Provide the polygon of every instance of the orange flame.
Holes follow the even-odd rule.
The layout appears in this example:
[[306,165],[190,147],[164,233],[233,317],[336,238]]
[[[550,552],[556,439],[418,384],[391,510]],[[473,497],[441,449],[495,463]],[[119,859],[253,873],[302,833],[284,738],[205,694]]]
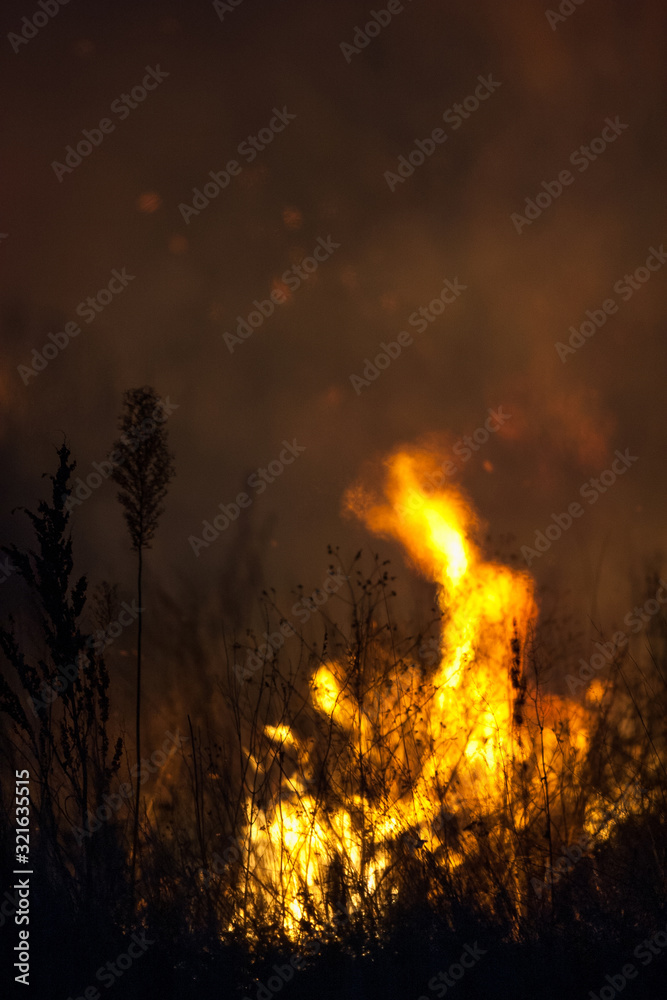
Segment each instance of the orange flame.
[[[427,490],[428,475],[436,468],[428,452],[399,450],[387,460],[383,498],[359,486],[347,492],[344,505],[374,533],[399,539],[418,568],[436,583],[443,616],[439,663],[429,678],[418,664],[390,657],[355,672],[341,663],[326,663],[317,670],[311,682],[311,701],[328,735],[327,752],[336,764],[325,766],[316,737],[302,741],[288,726],[268,727],[266,735],[293,763],[281,765],[275,803],[250,814],[247,830],[248,864],[267,901],[279,902],[285,929],[296,934],[301,920],[327,919],[336,872],[342,873],[348,888],[347,902],[359,906],[365,898],[391,890],[389,874],[398,842],[407,835],[452,870],[464,862],[474,819],[496,828],[498,843],[511,853],[497,817],[511,814],[514,832],[529,824],[549,793],[562,802],[563,770],[571,777],[588,744],[587,718],[582,707],[550,695],[533,698],[524,675],[525,647],[538,611],[530,574],[485,560],[475,539],[480,523],[462,491],[452,488]],[[443,834],[443,817],[454,817],[462,833],[454,842]],[[519,896],[525,888],[518,863],[515,875]],[[524,793],[518,793],[515,778],[520,768]]]

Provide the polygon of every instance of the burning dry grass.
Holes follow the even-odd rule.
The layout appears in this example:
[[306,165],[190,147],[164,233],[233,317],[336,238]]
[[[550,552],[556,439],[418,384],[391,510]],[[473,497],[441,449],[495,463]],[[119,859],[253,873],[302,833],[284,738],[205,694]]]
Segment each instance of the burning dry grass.
[[[187,621],[187,641],[164,650],[165,668],[186,649],[197,678],[214,675],[223,659],[217,703],[205,687],[205,709],[173,701],[174,722],[187,738],[158,781],[144,791],[137,910],[128,917],[126,895],[132,811],[121,808],[77,845],[65,815],[67,794],[82,814],[95,808],[113,785],[110,767],[84,787],[80,774],[98,774],[83,745],[74,755],[66,730],[80,703],[68,693],[39,725],[63,726],[69,754],[56,783],[51,755],[34,756],[40,781],[39,850],[59,863],[41,869],[56,898],[68,894],[63,926],[87,927],[95,912],[112,938],[136,920],[188,952],[196,984],[206,961],[236,962],[247,979],[248,953],[265,954],[277,947],[302,953],[307,941],[333,950],[342,969],[348,957],[415,952],[462,945],[476,926],[511,949],[576,934],[588,942],[597,940],[603,925],[610,941],[621,940],[623,919],[635,935],[663,909],[667,898],[664,870],[665,625],[658,614],[647,625],[653,656],[635,663],[626,647],[580,701],[554,694],[555,671],[538,624],[533,581],[527,573],[486,558],[480,543],[481,525],[467,498],[458,490],[427,491],[431,454],[412,449],[389,456],[381,492],[357,486],[346,495],[346,508],[375,534],[397,540],[436,592],[437,663],[422,662],[424,633],[408,634],[396,623],[394,579],[378,555],[366,570],[360,552],[349,567],[330,549],[340,588],[286,643],[265,646],[259,670],[235,670],[244,648],[224,631],[209,638]],[[8,761],[30,756],[30,726],[23,733],[8,726],[2,738]],[[266,594],[260,631],[276,635],[285,618]],[[101,748],[108,747],[106,699],[102,730],[95,730],[95,704],[79,689]],[[6,689],[8,712],[22,717]],[[93,905],[104,898],[103,919]]]
[[320,656],[297,710],[284,703],[272,722],[253,726],[254,747],[245,746],[248,766],[239,836],[244,848],[239,873],[244,885],[244,927],[268,920],[294,938],[327,926],[337,908],[354,911],[375,928],[410,889],[409,874],[416,863],[432,875],[426,895],[432,899],[455,879],[459,892],[472,892],[479,906],[492,910],[507,903],[515,931],[543,895],[534,885],[550,886],[545,898],[553,900],[553,870],[563,848],[585,837],[587,849],[614,823],[608,808],[636,778],[639,764],[631,758],[611,776],[599,759],[594,767],[605,774],[608,794],[591,786],[591,766],[600,751],[601,713],[540,688],[538,654],[530,652],[537,614],[532,579],[525,573],[485,560],[475,538],[480,525],[473,509],[459,490],[428,492],[422,487],[432,469],[429,454],[403,451],[388,458],[382,497],[357,486],[347,494],[346,506],[375,533],[400,539],[413,563],[436,583],[441,613],[440,663],[429,673],[400,647],[389,611],[389,576],[378,567],[373,581],[358,579],[358,593],[351,592],[351,637],[336,656]]

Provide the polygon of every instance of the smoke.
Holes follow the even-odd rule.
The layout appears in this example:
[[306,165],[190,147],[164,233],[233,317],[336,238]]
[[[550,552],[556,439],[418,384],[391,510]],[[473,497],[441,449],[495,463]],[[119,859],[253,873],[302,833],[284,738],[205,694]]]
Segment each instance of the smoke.
[[[64,432],[83,470],[104,459],[114,438],[123,389],[148,383],[180,405],[168,428],[178,467],[149,567],[166,589],[185,578],[203,595],[222,571],[228,578],[239,535],[263,538],[263,577],[279,587],[321,581],[327,543],[366,544],[369,536],[340,517],[341,497],[367,459],[433,433],[452,443],[482,427],[490,407],[503,407],[512,417],[458,469],[458,477],[496,537],[513,535],[515,552],[579,496],[581,485],[607,468],[617,447],[640,456],[634,468],[531,569],[540,581],[568,588],[610,609],[630,606],[629,571],[661,554],[665,431],[653,401],[662,393],[665,350],[658,309],[665,276],[658,270],[626,300],[613,287],[660,247],[664,138],[661,120],[665,10],[659,2],[583,4],[562,23],[551,24],[542,5],[421,1],[406,8],[354,55],[340,49],[371,16],[363,3],[242,5],[220,20],[212,5],[120,3],[94,10],[72,3],[16,53],[8,46],[0,75],[4,90],[2,241],[4,276],[2,311],[6,366],[0,381],[2,452],[10,505],[32,502]],[[77,553],[93,576],[131,581],[131,562],[112,486],[106,483],[76,516]],[[212,548],[195,559],[188,539],[220,504],[230,505],[252,473],[274,460],[285,438],[306,446],[302,460],[277,478]],[[77,316],[77,305],[107,286],[112,270],[125,268],[137,278],[25,386],[17,370]],[[318,243],[329,238],[341,245],[231,354],[224,339]],[[404,330],[413,340],[359,396],[349,380]],[[243,167],[197,216],[184,220],[179,204],[193,205],[193,190],[236,159]],[[71,173],[57,177],[52,166],[107,116],[116,125]],[[619,309],[564,362],[556,349],[611,297]],[[109,109],[157,64],[169,76],[124,119]],[[385,176],[438,128],[448,137],[391,191]],[[519,232],[511,219],[567,169],[574,179]],[[438,297],[446,278],[467,288],[421,332],[408,318]],[[239,147],[267,127],[277,107],[297,117],[252,158]],[[607,118],[628,125],[582,170],[575,152],[602,135]],[[500,84],[465,117],[456,111],[489,75]],[[6,6],[6,32],[15,32],[32,9],[14,1]],[[17,529],[3,513],[1,532],[9,540]]]

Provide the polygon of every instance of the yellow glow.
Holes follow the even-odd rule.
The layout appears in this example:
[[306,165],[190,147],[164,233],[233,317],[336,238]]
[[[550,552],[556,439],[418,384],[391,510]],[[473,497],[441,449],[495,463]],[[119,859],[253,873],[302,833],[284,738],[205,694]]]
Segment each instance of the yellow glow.
[[[478,518],[465,498],[458,490],[425,488],[433,468],[430,457],[417,450],[397,452],[387,460],[384,495],[378,498],[358,488],[348,493],[345,504],[372,532],[401,541],[411,561],[436,583],[443,613],[439,661],[427,674],[411,661],[375,663],[373,669],[332,661],[317,668],[311,683],[311,701],[329,741],[325,749],[312,737],[307,743],[284,725],[266,728],[269,736],[299,751],[289,773],[283,768],[273,802],[255,815],[246,832],[249,865],[257,891],[267,905],[279,906],[285,928],[296,935],[301,920],[326,921],[338,881],[344,880],[352,906],[383,891],[402,836],[438,855],[438,863],[459,869],[475,836],[469,829],[474,819],[493,824],[493,818],[509,811],[517,828],[525,827],[543,807],[545,788],[556,798],[565,768],[569,778],[588,742],[587,716],[580,706],[541,692],[539,719],[524,680],[525,649],[537,610],[530,574],[485,560],[474,539]],[[457,843],[446,841],[441,816],[455,817],[460,829]],[[517,772],[521,771],[524,795],[518,791]],[[523,891],[517,877],[517,896]]]

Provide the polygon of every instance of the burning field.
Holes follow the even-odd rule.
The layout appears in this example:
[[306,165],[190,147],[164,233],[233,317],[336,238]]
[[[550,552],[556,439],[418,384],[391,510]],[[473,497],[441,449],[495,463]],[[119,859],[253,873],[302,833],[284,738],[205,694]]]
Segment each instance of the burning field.
[[661,412],[667,357],[664,323],[667,4],[658,0],[554,0],[552,7],[518,0],[383,0],[377,10],[354,0],[69,3],[65,0],[5,0],[2,147],[0,445],[5,490],[0,515],[0,945],[3,981],[39,1000],[659,1000],[667,967],[667,582],[665,512],[667,425]]
[[416,448],[397,451],[384,462],[385,480],[379,495],[361,485],[348,491],[344,506],[376,535],[398,539],[411,563],[436,586],[439,612],[438,664],[431,670],[400,651],[387,615],[387,574],[380,578],[382,601],[355,611],[352,623],[358,641],[344,656],[325,660],[312,671],[307,699],[295,724],[266,725],[262,755],[249,754],[253,782],[258,782],[262,795],[250,794],[244,803],[244,866],[252,885],[250,915],[271,913],[294,939],[305,928],[325,928],[340,905],[379,917],[401,897],[401,867],[409,856],[463,885],[476,882],[476,900],[493,910],[499,886],[491,879],[480,892],[478,864],[481,836],[485,852],[502,871],[502,889],[515,903],[516,927],[558,876],[570,844],[609,836],[615,818],[626,818],[642,799],[635,793],[639,770],[631,764],[615,775],[605,794],[589,787],[591,754],[606,688],[596,683],[584,703],[553,694],[541,679],[534,656],[538,609],[530,574],[485,559],[478,540],[481,525],[463,492],[429,487],[436,465],[433,453]]
[[[466,988],[500,997],[517,976],[523,995],[550,997],[582,973],[582,953],[537,986],[535,964],[554,962],[553,952],[596,942],[602,924],[610,938],[598,951],[606,962],[660,912],[664,899],[664,624],[648,620],[652,657],[636,660],[625,644],[610,655],[606,676],[594,679],[578,697],[561,693],[566,663],[554,662],[554,631],[542,620],[531,574],[485,555],[484,526],[462,488],[432,485],[441,456],[428,445],[400,448],[345,493],[343,511],[383,544],[400,543],[410,571],[427,580],[434,599],[431,618],[420,631],[401,623],[389,560],[358,554],[347,567],[335,549],[323,587],[298,599],[290,622],[267,591],[262,606],[263,639],[250,629],[242,639],[228,635],[219,617],[202,647],[182,625],[154,633],[147,640],[161,651],[166,687],[170,662],[189,675],[187,655],[210,657],[206,676],[216,680],[192,717],[178,694],[168,713],[178,722],[147,759],[144,748],[159,744],[155,697],[136,687],[137,764],[133,767],[103,652],[136,617],[108,585],[95,595],[96,638],[85,630],[87,581],[72,582],[69,489],[74,466],[63,444],[51,495],[31,517],[37,548],[31,552],[7,547],[13,571],[40,606],[45,657],[34,659],[29,639],[15,623],[0,632],[4,655],[14,670],[0,681],[5,753],[17,769],[15,864],[34,865],[5,897],[3,914],[34,923],[33,940],[50,941],[51,962],[66,956],[56,981],[114,982],[128,969],[126,996],[140,995],[149,980],[172,969],[171,996],[216,996],[216,976],[232,977],[231,995],[267,1000],[289,983],[293,996],[411,996],[419,974],[436,993],[466,975]],[[120,449],[116,472],[131,538],[155,531],[171,469],[165,429],[135,463]],[[148,386],[127,394],[121,445],[131,451],[156,394]],[[19,975],[30,975],[29,936],[19,941]],[[102,945],[128,963],[95,968]],[[74,933],[83,944],[76,960],[65,935]],[[60,913],[59,927],[48,930],[52,912]],[[68,649],[69,666],[62,668],[58,652]]]

